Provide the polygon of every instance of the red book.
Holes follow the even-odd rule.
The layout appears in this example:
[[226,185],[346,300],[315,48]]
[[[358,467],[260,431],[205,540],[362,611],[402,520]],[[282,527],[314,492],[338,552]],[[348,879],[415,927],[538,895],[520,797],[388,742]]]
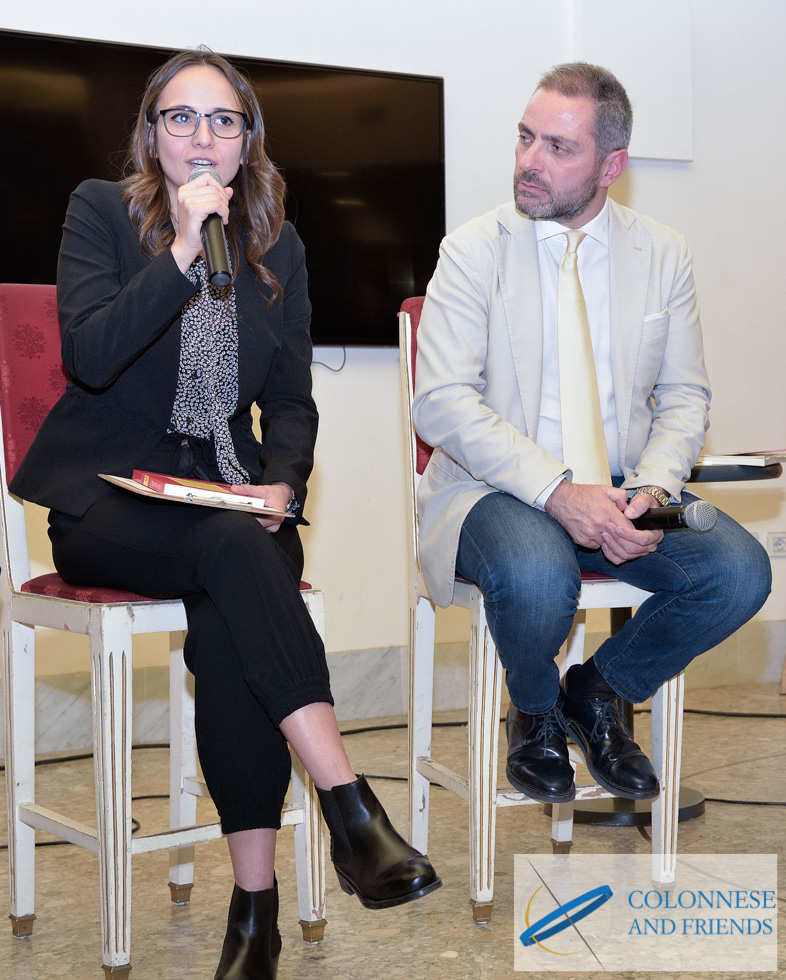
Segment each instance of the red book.
[[181,497],[185,496],[187,492],[196,490],[201,494],[230,493],[230,484],[181,478],[156,472],[135,469],[132,474],[132,479],[153,490],[169,495]]
[[248,511],[263,514],[281,514],[282,512],[266,506],[264,498],[233,493],[229,484],[181,478],[145,470],[134,470],[131,479],[103,474],[98,474],[104,479],[116,485],[143,495],[206,506]]

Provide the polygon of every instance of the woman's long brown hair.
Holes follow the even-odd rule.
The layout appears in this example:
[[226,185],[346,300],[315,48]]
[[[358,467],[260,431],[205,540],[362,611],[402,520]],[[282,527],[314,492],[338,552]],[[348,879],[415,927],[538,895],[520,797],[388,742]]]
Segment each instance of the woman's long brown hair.
[[[179,71],[191,66],[208,66],[218,69],[232,86],[249,121],[244,136],[245,150],[241,167],[229,186],[233,187],[232,210],[248,229],[245,256],[254,273],[271,289],[271,303],[281,295],[281,287],[273,273],[264,266],[264,257],[277,242],[284,220],[284,180],[266,153],[264,124],[258,101],[249,81],[222,57],[205,48],[179,52],[153,73],[148,80],[131,140],[123,183],[123,198],[145,254],[155,256],[170,246],[175,236],[170,217],[170,202],[163,172],[156,154],[155,138],[159,99],[166,85]],[[235,222],[231,221],[227,227],[233,270],[239,268],[239,248]]]

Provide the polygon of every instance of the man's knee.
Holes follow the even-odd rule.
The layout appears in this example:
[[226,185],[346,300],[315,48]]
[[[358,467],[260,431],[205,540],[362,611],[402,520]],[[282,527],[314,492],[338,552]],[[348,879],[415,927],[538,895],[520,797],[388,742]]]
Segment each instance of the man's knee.
[[708,563],[706,570],[705,587],[710,597],[721,609],[726,608],[730,617],[738,619],[740,624],[751,618],[763,605],[771,591],[772,575],[770,560],[765,550],[756,539],[741,527],[736,526],[734,534],[729,536],[725,547],[715,555],[714,561]]
[[751,618],[764,604],[771,591],[772,583],[772,570],[769,556],[759,542],[751,537],[751,542],[745,554],[735,555],[735,584],[732,601],[736,601],[741,607],[744,622]]
[[520,605],[532,610],[540,609],[546,617],[562,614],[566,610],[575,612],[580,585],[580,573],[575,559],[566,561],[559,555],[527,549],[519,551],[508,548],[497,554],[486,553],[475,566],[461,572],[464,576],[477,583],[483,592],[487,605]]
[[487,600],[519,597],[530,600],[534,597],[577,597],[580,586],[580,575],[574,547],[558,526],[547,516],[504,494],[492,494],[482,499],[471,512],[462,529],[457,560],[457,572],[481,586]]

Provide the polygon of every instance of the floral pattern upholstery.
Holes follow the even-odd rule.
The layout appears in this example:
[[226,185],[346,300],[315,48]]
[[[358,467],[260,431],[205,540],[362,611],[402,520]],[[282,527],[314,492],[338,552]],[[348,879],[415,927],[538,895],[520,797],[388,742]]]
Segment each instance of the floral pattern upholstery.
[[125,591],[108,587],[80,586],[74,586],[62,580],[58,573],[49,573],[37,577],[26,582],[21,586],[21,591],[41,595],[54,596],[58,598],[90,603],[121,603],[139,601],[150,601],[148,597]]
[[[21,591],[41,595],[54,596],[58,598],[90,603],[99,603],[103,604],[148,601],[155,601],[145,596],[122,590],[109,587],[93,586],[74,586],[66,582],[56,573],[48,573],[25,582],[21,587]],[[311,590],[311,585],[306,582],[300,582],[300,591]]]
[[2,413],[5,445],[6,479],[10,482],[48,412],[66,389],[67,374],[60,357],[60,337],[57,315],[56,291],[53,285],[5,284],[0,287],[0,409]]

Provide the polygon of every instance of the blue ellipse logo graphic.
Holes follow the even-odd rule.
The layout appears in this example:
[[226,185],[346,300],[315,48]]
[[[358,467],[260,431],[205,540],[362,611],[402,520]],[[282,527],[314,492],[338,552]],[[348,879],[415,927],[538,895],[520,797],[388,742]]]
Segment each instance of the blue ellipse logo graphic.
[[[554,910],[529,927],[521,934],[520,939],[524,946],[529,946],[547,939],[579,921],[600,907],[612,897],[613,893],[610,885],[603,885],[589,891]],[[563,916],[564,920],[539,934],[539,930]],[[574,914],[568,916],[569,911]]]

